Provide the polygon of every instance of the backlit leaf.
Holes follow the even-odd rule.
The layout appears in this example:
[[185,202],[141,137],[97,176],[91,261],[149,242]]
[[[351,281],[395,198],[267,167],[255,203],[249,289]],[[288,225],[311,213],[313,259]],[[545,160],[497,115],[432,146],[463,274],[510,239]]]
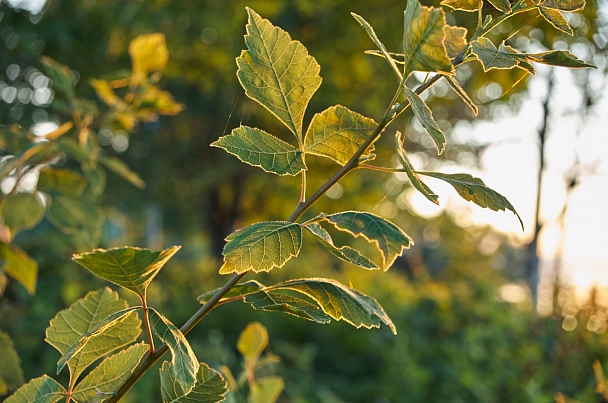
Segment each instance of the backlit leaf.
[[11,277],[23,285],[31,296],[35,293],[38,273],[38,266],[36,261],[29,256],[17,246],[13,244],[6,244],[0,241],[0,268],[6,272]]
[[54,403],[62,399],[65,399],[66,391],[64,387],[56,381],[45,374],[41,377],[33,379],[15,391],[13,395],[4,400],[4,403]]
[[454,91],[460,98],[471,110],[476,117],[478,113],[478,108],[476,105],[466,92],[460,85],[457,80],[453,77],[449,76],[444,76],[444,77],[450,86]]
[[533,75],[537,73],[534,67],[530,62],[526,55],[518,52],[517,50],[512,47],[507,45],[504,42],[500,44],[499,51],[507,53],[511,56],[517,60],[517,67],[522,69]]
[[471,12],[477,11],[482,5],[482,0],[444,0],[439,4],[452,8],[453,10],[457,10]]
[[565,11],[569,11],[569,12],[582,10],[585,6],[585,0],[546,0],[539,5],[543,7],[555,9]]
[[411,72],[416,71],[435,72],[447,74],[453,74],[453,68],[444,45],[445,31],[444,33],[445,19],[443,10],[438,8],[421,6],[418,0],[408,0],[407,6],[404,15],[404,37],[403,37],[405,60],[405,76],[408,76]]
[[336,247],[329,233],[315,222],[305,226],[305,228],[311,232],[321,244],[335,256],[344,261],[351,263],[368,270],[378,269],[377,265],[367,258],[359,253],[358,251],[347,246],[340,247]]
[[312,299],[327,315],[336,320],[343,320],[358,328],[379,328],[382,323],[386,324],[396,335],[396,330],[391,320],[375,299],[331,279],[310,278],[290,280],[268,287],[264,291],[273,291],[286,290],[298,292]]
[[282,294],[276,291],[260,291],[245,295],[244,302],[249,303],[255,309],[274,312],[281,312],[323,324],[329,323],[332,319],[319,308],[317,304],[312,303],[306,300],[288,295]]
[[5,389],[0,395],[6,394],[10,390],[15,390],[24,383],[23,371],[22,371],[20,359],[15,349],[13,341],[7,333],[0,331],[0,358],[0,382],[4,387]]
[[142,190],[145,186],[145,183],[138,174],[130,170],[130,168],[121,160],[117,158],[105,156],[99,158],[99,162],[100,162],[111,171],[118,175],[136,187]]
[[561,11],[554,9],[540,6],[539,11],[541,16],[552,25],[559,30],[569,35],[574,35],[574,32],[570,26],[568,22],[564,16]]
[[191,347],[185,337],[179,329],[165,317],[152,308],[149,308],[149,317],[150,323],[153,333],[165,343],[171,352],[172,356],[171,364],[172,374],[176,382],[184,393],[181,394],[188,394],[194,387],[197,380],[197,375],[200,365]]
[[410,247],[413,242],[410,237],[394,224],[383,218],[367,212],[349,211],[330,215],[323,215],[319,216],[331,223],[338,229],[347,232],[356,237],[363,236],[366,240],[375,244],[378,248],[382,256],[384,270],[388,270],[398,256],[402,254],[405,249]]
[[130,376],[141,360],[145,353],[149,351],[149,346],[145,343],[141,342],[105,359],[86,376],[75,388],[73,392],[73,399],[79,403],[91,402],[100,403],[112,397],[118,389],[126,380]]
[[511,11],[511,6],[509,0],[486,0],[495,8],[500,11],[504,13],[510,13]]
[[74,97],[74,88],[76,81],[76,79],[70,68],[48,57],[44,56],[40,58],[45,74],[53,81],[53,89],[64,95],[71,101]]
[[108,106],[113,107],[124,106],[124,101],[116,95],[109,82],[104,80],[92,79],[88,81],[95,91],[98,97]]
[[261,17],[251,9],[247,8],[249,18],[246,26],[247,34],[244,39],[248,50],[242,52],[237,59],[238,70],[237,75],[248,97],[260,103],[278,118],[295,134],[298,141],[302,142],[302,122],[306,108],[311,97],[321,84],[320,67],[316,61],[301,43],[291,39],[288,33],[278,27],[273,26],[271,22]]
[[[367,139],[378,125],[374,120],[367,118],[340,105],[336,105],[316,114],[313,118],[307,132],[304,144],[304,148],[306,153],[318,155],[327,157],[337,162],[341,165],[345,165],[352,156]],[[366,151],[365,156],[370,155],[374,148],[372,144]]]
[[420,172],[419,170],[418,174],[429,176],[443,180],[453,186],[461,197],[466,200],[474,203],[481,207],[488,208],[494,211],[504,211],[507,209],[513,212],[518,218],[523,229],[523,222],[513,206],[503,195],[486,186],[482,180],[465,173],[451,174],[446,174],[435,172]]
[[221,373],[211,368],[206,364],[201,362],[197,376],[196,385],[187,395],[180,384],[176,379],[174,375],[175,372],[171,363],[165,361],[160,369],[161,391],[163,402],[189,402],[212,403],[224,401],[227,391],[227,385]]
[[296,175],[301,171],[306,169],[302,156],[302,152],[291,145],[259,129],[245,126],[240,126],[232,131],[229,135],[221,137],[210,145],[221,148],[236,156],[242,161],[248,164],[262,168],[264,171],[274,173],[280,175]]
[[484,37],[481,37],[471,43],[472,47],[472,51],[481,63],[485,72],[492,69],[510,69],[518,65],[518,60],[508,53],[499,51],[490,40]]
[[18,232],[35,227],[42,219],[46,210],[37,196],[31,193],[15,193],[4,197],[0,205],[0,218],[3,222],[5,226],[9,227],[11,231],[11,236],[14,237]]
[[37,187],[37,190],[48,193],[60,193],[73,196],[78,197],[82,194],[87,185],[85,178],[81,175],[71,170],[56,168],[46,168],[40,171]]
[[268,344],[269,339],[267,329],[258,322],[250,322],[247,326],[240,334],[237,343],[237,350],[244,356],[246,360],[252,361],[256,361],[262,353]]
[[281,267],[291,258],[298,255],[301,247],[302,230],[299,224],[280,221],[268,221],[254,224],[250,226],[240,229],[229,235],[226,239],[228,241],[223,250],[224,263],[220,270],[220,274],[241,273],[251,270],[255,272],[269,271],[276,267]]
[[[254,280],[250,280],[246,282],[239,283],[230,289],[220,300],[234,297],[244,295],[255,292],[262,288],[264,286],[258,282]],[[200,303],[205,303],[217,293],[221,289],[220,288],[207,292],[198,296],[197,299]]]
[[419,96],[408,88],[405,86],[405,92],[414,114],[418,120],[422,125],[435,143],[439,155],[444,151],[446,140],[444,135],[434,119],[431,110]]
[[284,382],[282,378],[278,376],[270,376],[257,379],[251,390],[251,403],[275,403],[279,397],[284,387]]
[[133,76],[136,81],[140,79],[149,73],[163,70],[168,60],[168,52],[164,35],[160,33],[141,35],[132,40],[129,45],[129,54],[132,60],[133,68]]
[[416,189],[426,197],[427,199],[435,204],[439,205],[438,197],[425,183],[421,181],[418,175],[414,172],[406,152],[405,148],[403,144],[405,136],[398,132],[396,133],[397,143],[397,147],[398,155],[403,167],[404,171],[407,175],[415,189]]
[[[64,355],[76,345],[84,334],[95,329],[100,322],[113,313],[127,308],[127,302],[119,298],[118,294],[107,287],[90,293],[76,301],[68,308],[57,313],[46,330],[46,341]],[[135,341],[141,331],[140,326],[141,322],[136,315],[131,314],[125,316],[106,327],[104,331],[91,338],[67,359],[60,360],[58,364],[58,372],[62,369],[66,361],[70,372],[71,379],[76,380],[81,373],[92,363],[99,358]]]
[[467,43],[466,37],[467,33],[467,29],[463,27],[444,25],[445,38],[444,42],[448,56],[452,59],[458,56],[462,50],[466,47]]
[[528,60],[535,62],[554,66],[558,66],[572,68],[583,68],[596,67],[592,65],[584,62],[568,51],[564,50],[555,50],[539,53],[529,54],[525,54]]
[[147,249],[132,247],[124,247],[105,250],[99,249],[86,253],[74,255],[73,260],[94,274],[138,294],[141,298],[145,298],[147,288],[149,284],[166,263],[180,248],[180,246],[174,246],[161,251],[154,251]]

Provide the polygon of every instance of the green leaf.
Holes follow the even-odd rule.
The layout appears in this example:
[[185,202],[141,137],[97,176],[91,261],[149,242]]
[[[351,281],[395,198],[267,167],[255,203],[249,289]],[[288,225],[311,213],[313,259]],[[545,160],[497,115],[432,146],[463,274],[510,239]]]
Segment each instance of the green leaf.
[[306,168],[301,151],[289,144],[259,129],[245,126],[240,126],[232,131],[231,134],[221,137],[210,145],[212,146],[219,147],[236,156],[242,161],[248,164],[262,168],[264,171],[274,173],[280,175],[296,175]]
[[514,213],[519,220],[523,230],[524,226],[521,218],[511,203],[501,194],[486,186],[482,180],[465,173],[450,174],[446,174],[435,172],[423,172],[419,171],[416,173],[443,180],[452,185],[461,197],[466,200],[474,203],[481,207],[488,208],[494,211],[504,211],[507,209]]
[[87,183],[84,177],[76,172],[67,169],[51,168],[47,168],[40,171],[37,187],[37,190],[48,193],[59,193],[76,197],[81,196],[87,185]]
[[12,238],[19,232],[35,227],[44,217],[45,209],[37,196],[31,193],[15,193],[4,197],[0,206],[0,218],[4,223],[4,225],[10,228]]
[[251,390],[251,403],[272,403],[276,402],[284,388],[284,382],[282,378],[277,376],[270,376],[259,379],[257,379]]
[[434,72],[448,74],[453,74],[453,68],[444,45],[445,31],[444,33],[445,20],[444,11],[438,8],[421,6],[418,0],[408,0],[407,6],[404,15],[404,34],[403,38],[405,61],[404,75],[407,77],[411,72],[416,71]]
[[564,16],[561,11],[555,9],[543,7],[539,7],[539,11],[541,16],[548,22],[556,28],[561,31],[569,35],[573,36],[574,32],[570,26],[568,22]]
[[33,379],[21,387],[11,396],[6,399],[3,403],[54,403],[62,399],[65,399],[66,391],[64,387],[56,381],[45,374],[41,377]]
[[221,373],[211,368],[206,364],[201,362],[199,370],[197,374],[196,385],[190,392],[186,394],[180,383],[175,378],[175,371],[172,367],[171,363],[165,361],[160,369],[161,391],[163,402],[191,402],[212,403],[224,401],[227,390],[227,385]]
[[197,380],[197,375],[200,365],[191,347],[182,332],[172,323],[162,315],[152,308],[148,310],[151,328],[154,334],[165,343],[171,352],[172,356],[171,364],[172,372],[175,382],[179,385],[183,392],[182,394],[188,394],[194,387]]
[[94,251],[73,256],[73,260],[94,274],[129,290],[140,296],[140,298],[145,299],[146,289],[150,283],[165,264],[180,248],[180,246],[174,246],[161,251],[154,251],[147,249],[132,247],[125,247],[106,250],[98,249]]
[[425,183],[421,181],[418,175],[414,172],[406,152],[405,148],[403,144],[405,137],[398,131],[396,132],[397,144],[397,149],[399,158],[403,166],[403,168],[414,188],[424,195],[427,199],[435,204],[439,205],[438,197]]
[[387,51],[383,43],[380,41],[371,25],[362,17],[354,13],[350,13],[364,29],[376,45],[378,49],[387,61],[397,76],[400,81],[403,79],[402,74],[395,62],[392,58]]
[[76,82],[75,76],[68,67],[48,57],[44,56],[39,59],[44,68],[45,73],[53,81],[53,89],[66,96],[69,101],[73,100],[74,96],[74,89]]
[[[335,161],[341,165],[345,165],[352,156],[358,149],[368,138],[376,128],[377,124],[374,120],[367,118],[340,105],[336,105],[327,109],[320,113],[315,114],[308,129],[304,144],[304,149],[306,153],[327,157]],[[369,156],[374,148],[372,144],[366,151],[364,156]]]
[[[448,56],[452,59],[456,58],[460,53],[466,47],[467,43],[466,37],[467,33],[467,29],[463,27],[445,25],[444,28],[445,38],[444,43]],[[445,77],[451,77],[450,75]]]
[[101,229],[105,219],[100,208],[90,201],[83,198],[77,198],[64,195],[55,195],[51,201],[47,216],[49,220],[54,226],[67,235],[74,235],[74,239],[78,242],[81,248],[92,248],[97,244],[101,234]]
[[276,291],[259,291],[245,296],[244,302],[249,303],[254,309],[275,312],[281,312],[285,313],[319,323],[326,324],[331,321],[331,317],[324,313],[317,305],[306,300],[288,295],[282,294]]
[[479,10],[480,6],[482,6],[482,0],[444,0],[439,4],[452,8],[453,10],[457,10],[469,12],[473,12]]
[[413,243],[410,237],[394,224],[383,218],[367,212],[349,211],[330,215],[322,214],[320,217],[332,223],[337,229],[347,232],[356,237],[363,236],[366,240],[375,244],[378,248],[382,256],[384,270],[388,270],[398,256]]
[[[255,292],[261,289],[264,286],[258,282],[254,280],[250,280],[246,282],[239,283],[230,289],[220,300],[220,301],[228,298],[232,298],[238,296],[244,295]],[[197,299],[201,304],[205,303],[215,295],[221,288],[217,288],[217,289],[207,292],[198,296]]]
[[[127,302],[119,298],[118,294],[107,287],[90,293],[76,301],[67,309],[61,311],[50,321],[50,325],[46,330],[46,341],[60,352],[63,356],[58,365],[58,374],[67,361],[71,379],[75,381],[78,377],[88,366],[99,358],[135,341],[141,332],[140,326],[141,322],[137,316],[132,314],[123,316],[120,321],[115,321],[110,325],[105,327],[103,332],[89,338],[88,342],[77,349],[73,348],[80,340],[82,336],[93,330],[108,316],[127,307]],[[68,351],[74,351],[71,355]],[[67,353],[70,357],[64,357]]]
[[508,53],[499,51],[490,40],[484,37],[481,37],[471,43],[472,48],[472,52],[482,64],[484,71],[488,71],[492,69],[509,69],[518,66],[518,60]]
[[554,66],[558,66],[572,68],[587,68],[591,67],[594,68],[595,66],[584,62],[568,51],[562,50],[554,50],[540,53],[528,54],[524,55],[531,61]]
[[104,156],[99,158],[99,161],[111,171],[118,175],[124,179],[137,188],[142,189],[145,187],[145,183],[138,174],[130,170],[128,166],[124,162],[117,158],[113,157]]
[[466,92],[460,85],[457,80],[453,77],[449,76],[444,76],[444,77],[450,86],[454,91],[460,98],[471,110],[476,117],[478,113],[478,108],[476,105]]
[[302,142],[302,122],[307,105],[312,96],[321,84],[320,67],[314,58],[308,55],[306,48],[299,42],[291,39],[288,33],[277,27],[273,26],[271,22],[261,17],[251,9],[247,8],[249,18],[246,26],[247,34],[244,39],[248,50],[242,52],[237,59],[238,70],[237,75],[248,97],[260,103],[279,119],[295,134],[298,141]]
[[250,322],[247,326],[240,334],[237,343],[237,348],[247,361],[256,361],[262,353],[268,344],[269,339],[267,330],[263,325],[258,322]]
[[511,13],[511,6],[509,0],[488,0],[488,2],[498,10],[504,13]]
[[268,287],[264,291],[271,291],[288,290],[300,293],[312,299],[327,315],[336,320],[343,320],[357,328],[379,328],[382,323],[386,324],[395,335],[396,330],[391,320],[375,299],[331,279],[311,278],[309,279],[294,279]]
[[113,396],[118,389],[127,379],[132,373],[140,362],[145,353],[149,351],[149,347],[145,342],[141,342],[105,359],[86,376],[75,388],[73,392],[73,399],[79,403],[92,402],[99,403]]
[[312,233],[321,244],[335,256],[342,260],[356,265],[362,268],[370,270],[379,269],[379,267],[366,257],[362,255],[356,250],[347,246],[340,247],[336,247],[329,233],[319,225],[316,223],[311,223],[311,224],[303,226]]
[[0,267],[10,276],[23,285],[30,295],[35,294],[38,272],[38,266],[36,261],[30,257],[16,245],[12,244],[8,245],[0,241]]
[[585,0],[546,0],[539,5],[546,8],[556,9],[569,12],[582,10],[585,6]]
[[435,143],[439,155],[444,151],[446,140],[444,135],[434,119],[431,110],[419,96],[408,88],[405,86],[405,91],[408,101],[409,101],[415,116],[425,129]]
[[229,235],[226,239],[228,241],[223,250],[224,263],[220,270],[220,274],[237,273],[243,273],[250,270],[257,272],[269,271],[276,267],[281,267],[291,258],[298,255],[301,247],[302,230],[299,224],[281,221],[268,221],[254,224],[250,226],[240,229]]
[[517,60],[517,67],[522,69],[533,75],[537,73],[533,65],[530,63],[525,54],[521,54],[515,49],[507,45],[503,42],[499,47],[499,51],[507,53],[511,56]]
[[10,390],[15,390],[24,383],[23,371],[22,371],[20,359],[15,349],[13,341],[7,333],[0,331],[0,357],[3,357],[0,360],[0,385],[4,386],[4,392],[0,391],[0,395],[6,394]]

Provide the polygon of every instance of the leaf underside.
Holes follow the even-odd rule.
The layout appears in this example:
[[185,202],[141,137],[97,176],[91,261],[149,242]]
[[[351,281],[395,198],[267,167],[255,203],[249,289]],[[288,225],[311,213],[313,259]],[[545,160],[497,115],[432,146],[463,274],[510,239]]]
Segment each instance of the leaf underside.
[[434,119],[431,110],[419,96],[408,88],[406,86],[405,91],[408,101],[409,101],[415,116],[425,129],[434,142],[437,149],[438,154],[441,154],[445,149],[446,138]]
[[196,386],[187,394],[175,377],[175,371],[171,362],[165,361],[160,369],[161,391],[163,402],[190,402],[213,403],[225,400],[225,395],[228,391],[226,382],[221,374],[204,363],[199,363],[199,369],[196,378]]
[[403,144],[405,136],[398,132],[396,133],[397,143],[397,149],[399,158],[402,164],[403,168],[414,188],[424,195],[427,199],[435,204],[439,205],[439,196],[432,191],[420,178],[414,171],[407,156],[407,154]]

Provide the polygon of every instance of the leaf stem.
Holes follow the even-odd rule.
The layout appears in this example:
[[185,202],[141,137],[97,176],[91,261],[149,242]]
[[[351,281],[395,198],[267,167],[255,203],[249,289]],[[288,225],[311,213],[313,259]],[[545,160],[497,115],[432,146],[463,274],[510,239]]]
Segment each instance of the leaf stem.
[[142,308],[144,320],[144,324],[146,329],[147,337],[149,342],[150,350],[149,355],[153,355],[155,351],[154,344],[154,342],[151,330],[148,313],[149,309],[147,305],[146,300],[144,296],[140,295],[140,298],[142,302]]

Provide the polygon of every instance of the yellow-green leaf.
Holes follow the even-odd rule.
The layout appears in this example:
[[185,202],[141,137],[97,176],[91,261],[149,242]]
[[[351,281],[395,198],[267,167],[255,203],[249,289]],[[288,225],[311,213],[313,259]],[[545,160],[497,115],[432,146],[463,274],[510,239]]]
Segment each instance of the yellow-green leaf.
[[333,224],[337,229],[347,232],[356,237],[362,236],[368,241],[376,245],[382,255],[383,269],[388,270],[398,256],[402,254],[405,249],[410,247],[413,243],[410,237],[394,224],[383,218],[367,212],[348,211],[329,215],[322,214],[319,217]]
[[[340,105],[335,105],[314,116],[308,129],[304,143],[304,149],[306,153],[327,157],[335,161],[341,165],[345,165],[352,156],[358,149],[368,138],[377,127],[377,123],[373,120],[350,110]],[[369,156],[374,148],[372,144],[366,151],[363,156]]]
[[149,284],[166,263],[180,248],[180,246],[174,246],[161,251],[154,251],[147,249],[128,247],[117,248],[105,250],[99,249],[86,253],[74,255],[73,260],[94,274],[129,290],[140,296],[140,298],[145,298],[147,288]]
[[478,108],[476,105],[466,92],[460,85],[456,79],[452,76],[444,76],[444,77],[450,86],[454,91],[460,98],[471,110],[475,116],[478,114]]
[[175,373],[171,363],[165,361],[160,369],[161,391],[163,402],[169,403],[188,402],[213,403],[225,400],[225,395],[228,391],[226,382],[221,374],[204,363],[199,363],[200,367],[197,374],[196,385],[187,395],[175,377]]
[[302,229],[299,224],[280,221],[268,221],[254,224],[250,226],[240,229],[229,235],[226,239],[228,241],[223,250],[224,263],[220,270],[220,274],[237,273],[243,273],[250,270],[257,272],[269,271],[276,267],[282,267],[286,262],[299,253],[301,246]]
[[585,0],[546,0],[539,5],[543,7],[555,9],[569,12],[582,10],[585,6]]
[[7,274],[24,286],[30,295],[35,294],[38,272],[38,266],[36,261],[29,256],[17,246],[13,244],[8,245],[0,241],[0,268],[4,270]]
[[99,162],[100,162],[111,171],[118,175],[136,187],[142,189],[145,187],[145,183],[139,175],[131,170],[123,161],[117,158],[105,156],[99,158]]
[[219,147],[236,156],[242,161],[248,164],[262,168],[264,171],[274,173],[280,175],[296,175],[301,171],[306,169],[302,156],[302,152],[291,145],[259,129],[245,126],[240,126],[232,131],[229,135],[221,137],[210,145],[212,146]]
[[473,12],[479,10],[482,5],[482,0],[444,0],[439,4],[452,8],[453,10],[457,10],[469,12]]
[[164,35],[160,33],[141,35],[132,40],[129,45],[129,54],[132,60],[133,68],[133,81],[138,82],[151,72],[155,72],[163,70],[168,60],[168,52]]
[[64,387],[56,381],[44,374],[42,377],[36,378],[31,380],[27,383],[16,390],[14,394],[6,399],[3,403],[54,403],[62,399],[65,399],[66,391]]
[[275,403],[279,397],[284,388],[284,382],[282,378],[278,376],[270,376],[258,379],[257,379],[251,390],[251,403]]
[[277,291],[259,291],[245,296],[243,301],[250,304],[254,309],[272,312],[281,312],[322,324],[326,324],[330,322],[331,318],[319,308],[317,304],[306,300],[289,295],[285,295]]
[[268,333],[266,328],[258,322],[250,322],[247,326],[240,334],[237,343],[237,350],[244,356],[246,360],[252,361],[256,361],[262,353],[268,344]]
[[564,50],[555,50],[539,53],[529,54],[525,54],[526,58],[530,61],[554,66],[558,66],[572,68],[593,68],[594,66],[579,59],[574,55],[568,51]]
[[418,0],[408,0],[407,6],[404,15],[404,34],[403,39],[405,60],[404,75],[407,77],[411,72],[415,71],[436,72],[446,74],[453,74],[453,68],[444,45],[445,31],[444,33],[445,20],[444,11],[438,8],[421,6]]
[[404,170],[413,186],[429,200],[435,204],[439,205],[438,197],[425,183],[421,181],[418,175],[414,172],[406,152],[404,145],[405,136],[398,131],[396,134],[398,155],[401,162]]
[[422,125],[435,143],[439,155],[444,151],[446,140],[444,135],[434,119],[431,110],[419,96],[408,88],[405,86],[405,92],[414,114],[418,120]]
[[70,68],[48,57],[44,56],[40,58],[45,74],[53,81],[53,89],[66,96],[68,101],[72,101],[74,97],[74,88],[76,83],[76,79]]
[[[98,324],[108,316],[127,307],[127,302],[119,298],[118,294],[107,287],[90,293],[76,301],[68,308],[57,313],[46,330],[46,341],[64,355],[70,350],[74,351],[73,346],[79,342],[82,336],[96,328]],[[67,360],[71,380],[75,381],[84,370],[97,359],[135,341],[141,331],[139,318],[133,314],[122,316],[120,321],[115,321],[102,332],[91,338],[71,355],[58,363],[58,372],[62,369]]]
[[484,37],[481,37],[471,43],[473,53],[482,64],[484,71],[487,71],[493,69],[509,69],[518,66],[518,60],[510,54],[506,52],[502,52],[488,39]]
[[101,234],[101,228],[105,219],[100,208],[90,201],[83,198],[78,198],[62,194],[57,194],[51,200],[47,215],[50,222],[57,228],[64,233],[70,235],[75,235],[76,240],[84,247],[90,248],[95,246]]
[[488,2],[498,10],[504,13],[511,13],[511,6],[509,0],[488,0]]
[[461,197],[466,200],[474,203],[481,207],[488,208],[494,211],[504,211],[508,209],[516,215],[523,229],[523,221],[511,203],[501,194],[486,186],[482,180],[465,173],[451,174],[446,174],[435,172],[425,172],[419,171],[416,173],[443,180],[452,185]]
[[445,38],[444,43],[448,55],[452,60],[459,55],[462,50],[466,47],[467,43],[466,34],[467,36],[467,29],[463,27],[444,25]]
[[556,28],[561,31],[569,35],[573,36],[574,32],[570,26],[568,22],[560,10],[540,6],[539,9],[540,15],[548,22]]
[[98,97],[107,105],[111,107],[117,107],[121,105],[124,105],[124,101],[116,95],[109,82],[104,80],[92,79],[88,81],[95,91]]
[[246,26],[247,34],[244,39],[248,50],[243,51],[237,59],[238,70],[237,75],[248,97],[260,103],[279,119],[295,134],[298,141],[302,142],[302,122],[307,105],[312,96],[321,84],[320,67],[316,61],[301,43],[291,39],[288,33],[264,19],[247,7],[249,18]]
[[145,342],[141,342],[105,359],[88,374],[75,388],[73,392],[73,399],[77,402],[81,403],[90,402],[100,403],[112,397],[118,389],[126,380],[130,376],[141,360],[145,353],[149,351],[149,347]]
[[191,347],[182,332],[172,323],[166,318],[154,309],[149,309],[150,326],[154,334],[165,343],[171,352],[172,356],[171,364],[172,374],[176,382],[183,392],[182,394],[186,395],[191,392],[195,385],[200,366],[198,361]]
[[35,227],[43,218],[45,210],[37,195],[30,193],[15,193],[4,197],[0,205],[0,218],[4,223],[4,225],[10,228],[12,238],[19,232]]
[[23,371],[22,371],[20,359],[14,347],[14,343],[8,334],[0,330],[0,358],[0,382],[4,387],[4,391],[0,392],[0,395],[7,394],[9,390],[11,391],[16,389],[24,383]]
[[77,197],[81,196],[87,185],[87,183],[84,177],[76,172],[67,169],[53,168],[46,168],[40,171],[37,187],[37,190],[48,193],[60,193]]
[[[264,286],[258,282],[254,280],[250,280],[242,283],[239,283],[230,289],[220,300],[221,300],[238,296],[243,296],[247,294],[255,292],[261,289]],[[217,293],[221,289],[217,287],[217,289],[207,292],[198,296],[197,299],[201,304],[205,303]]]

